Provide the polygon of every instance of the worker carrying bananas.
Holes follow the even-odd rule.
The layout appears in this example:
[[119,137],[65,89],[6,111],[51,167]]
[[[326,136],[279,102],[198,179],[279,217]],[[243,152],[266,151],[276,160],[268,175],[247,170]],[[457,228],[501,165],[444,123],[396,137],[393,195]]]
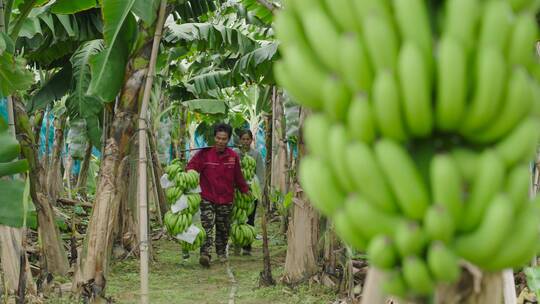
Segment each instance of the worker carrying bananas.
[[[261,154],[259,150],[251,147],[253,140],[253,133],[248,129],[244,129],[238,132],[240,143],[240,147],[233,150],[238,153],[241,159],[245,155],[251,156],[256,162],[256,175],[259,182],[259,185],[263,186],[265,182],[265,164]],[[255,217],[256,209],[259,201],[255,199],[252,213],[248,215],[248,219],[247,224],[255,227]],[[251,243],[242,248],[243,250],[242,255],[251,255]]]
[[213,229],[216,228],[215,243],[216,252],[221,263],[227,262],[227,248],[230,226],[230,217],[233,206],[234,189],[237,188],[243,193],[249,193],[249,187],[244,178],[241,171],[239,155],[227,146],[232,134],[232,128],[229,124],[219,123],[214,126],[214,137],[215,143],[213,147],[206,148],[201,150],[194,155],[187,165],[186,170],[194,170],[200,173],[200,183],[202,200],[200,204],[201,218],[202,225],[205,230],[207,237],[200,249],[200,254],[199,263],[207,269],[210,265],[211,257],[210,253],[213,243]]

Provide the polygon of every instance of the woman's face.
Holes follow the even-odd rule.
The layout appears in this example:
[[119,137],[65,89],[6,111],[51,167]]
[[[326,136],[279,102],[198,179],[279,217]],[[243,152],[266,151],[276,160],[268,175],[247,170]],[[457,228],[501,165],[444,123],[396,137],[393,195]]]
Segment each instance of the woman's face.
[[243,134],[240,138],[240,142],[243,148],[246,149],[250,148],[251,142],[252,144],[252,139],[250,135],[248,134]]

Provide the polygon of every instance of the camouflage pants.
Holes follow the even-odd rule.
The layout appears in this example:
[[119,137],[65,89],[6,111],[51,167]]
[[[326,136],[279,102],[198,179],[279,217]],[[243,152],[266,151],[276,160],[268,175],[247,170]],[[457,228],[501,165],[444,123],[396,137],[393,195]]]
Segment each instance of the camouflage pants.
[[214,241],[213,235],[214,225],[216,229],[215,243],[217,256],[225,256],[227,246],[230,227],[230,216],[233,206],[232,204],[220,205],[203,200],[200,205],[201,217],[201,221],[202,225],[205,230],[207,237],[200,249],[200,254],[210,256],[211,249]]

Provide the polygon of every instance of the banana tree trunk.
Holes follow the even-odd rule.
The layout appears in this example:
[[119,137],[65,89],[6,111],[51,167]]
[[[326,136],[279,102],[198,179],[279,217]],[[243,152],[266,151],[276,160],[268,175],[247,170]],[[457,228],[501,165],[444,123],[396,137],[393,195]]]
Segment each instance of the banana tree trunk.
[[91,293],[88,297],[92,298],[102,295],[105,291],[105,277],[107,273],[107,267],[114,237],[113,233],[118,227],[118,212],[122,198],[126,195],[123,184],[126,180],[127,165],[120,165],[127,162],[136,128],[136,122],[138,117],[139,97],[146,73],[146,69],[133,70],[131,62],[142,59],[148,60],[144,55],[149,53],[146,45],[138,54],[143,54],[132,59],[127,66],[125,81],[119,98],[118,98],[104,153],[104,158],[101,164],[99,182],[96,191],[96,197],[85,241],[86,245],[84,252],[80,255],[81,260],[77,263],[81,266],[82,274],[76,276],[74,284],[76,289],[83,287]]
[[[20,281],[20,274],[23,272],[26,278],[25,284],[27,292],[34,295],[37,293],[36,286],[33,280],[26,254],[22,249],[23,247],[21,246],[24,228],[14,228],[2,225],[0,225],[0,250],[2,265],[2,269],[5,280],[5,286],[9,294],[12,294],[19,289]],[[21,273],[21,255],[25,260],[24,271]]]
[[122,198],[120,202],[119,235],[118,234],[119,241],[127,252],[133,252],[135,256],[138,256],[138,248],[139,230],[137,201],[139,188],[137,188],[139,176],[139,173],[137,168],[138,156],[137,151],[139,142],[136,136],[132,144],[129,157],[130,161],[127,169],[128,171],[127,195]]
[[[283,281],[291,285],[295,285],[304,281],[316,274],[318,270],[317,259],[317,245],[319,238],[319,215],[306,198],[300,185],[296,182],[293,187],[295,192],[288,230],[288,244],[283,277]],[[300,133],[298,146],[299,152],[299,162],[301,162],[301,158],[304,154],[304,146],[302,133]],[[301,108],[300,119],[300,127],[303,123],[308,114]]]
[[272,167],[272,188],[278,190],[282,193],[286,193],[287,173],[286,167],[287,157],[287,148],[285,142],[285,128],[284,121],[283,100],[279,94],[277,94],[276,89],[274,89],[273,96],[273,109],[272,132],[273,133],[272,148],[274,153],[271,169]]
[[[47,179],[46,177],[47,192],[51,201],[54,203],[59,196],[63,189],[61,169],[62,152],[64,145],[64,131],[66,124],[66,117],[64,113],[54,121],[55,132],[54,135],[54,142],[52,154],[51,159],[52,161],[50,167],[44,167],[48,169],[47,170]],[[49,162],[43,162],[46,164]]]
[[69,268],[68,259],[61,240],[58,228],[55,223],[55,217],[51,202],[46,194],[46,191],[39,178],[43,170],[38,161],[37,152],[35,148],[36,143],[25,108],[20,100],[14,99],[14,108],[16,115],[16,124],[17,136],[22,148],[22,152],[29,163],[30,169],[29,173],[30,185],[30,194],[37,211],[38,226],[38,230],[41,240],[43,253],[46,263],[46,267],[48,271],[55,274],[64,275],[68,272]]
[[90,162],[92,155],[92,150],[93,146],[89,143],[87,146],[83,160],[81,165],[81,169],[78,178],[76,186],[77,191],[82,197],[86,198],[87,194],[87,185],[88,173]]

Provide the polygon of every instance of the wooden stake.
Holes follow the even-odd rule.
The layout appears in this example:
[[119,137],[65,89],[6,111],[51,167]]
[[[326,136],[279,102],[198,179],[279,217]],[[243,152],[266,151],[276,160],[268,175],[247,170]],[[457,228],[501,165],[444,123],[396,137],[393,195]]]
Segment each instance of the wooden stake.
[[147,110],[154,78],[156,62],[164,24],[167,1],[162,0],[160,6],[153,43],[144,91],[143,99],[141,107],[138,132],[139,140],[139,218],[140,240],[140,269],[141,291],[141,303],[145,304],[149,303],[149,281],[148,277],[149,273],[148,232],[148,215],[147,192],[147,156],[146,149],[147,143],[146,132],[147,126],[146,122],[147,116]]

